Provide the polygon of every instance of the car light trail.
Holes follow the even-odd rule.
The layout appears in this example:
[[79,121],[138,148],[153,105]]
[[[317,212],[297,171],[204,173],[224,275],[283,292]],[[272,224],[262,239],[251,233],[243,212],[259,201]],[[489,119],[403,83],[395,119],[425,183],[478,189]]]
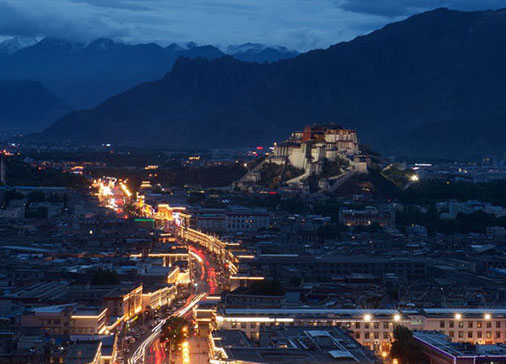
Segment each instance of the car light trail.
[[[137,364],[145,362],[145,352],[155,341],[159,337],[162,327],[166,323],[166,318],[157,324],[152,330],[152,332],[139,346],[128,360],[128,364]],[[196,296],[191,296],[183,307],[173,313],[171,316],[183,317],[197,304],[207,296],[207,293],[202,293]]]

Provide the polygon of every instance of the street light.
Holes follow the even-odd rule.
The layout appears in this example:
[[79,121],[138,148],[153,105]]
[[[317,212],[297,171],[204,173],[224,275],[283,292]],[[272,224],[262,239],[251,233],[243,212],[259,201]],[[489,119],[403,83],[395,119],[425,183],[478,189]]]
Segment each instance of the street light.
[[[189,345],[188,341],[184,341],[182,345],[183,359],[183,363],[186,364],[190,363],[189,352]],[[185,327],[183,330],[188,328]]]
[[491,314],[487,313],[484,315],[485,320],[490,320],[491,318]]
[[462,315],[460,313],[456,313],[455,315],[455,319],[457,320],[461,320],[462,319]]
[[394,318],[394,321],[398,322],[399,320],[400,322],[401,318],[400,314],[395,314],[393,318]]
[[366,321],[370,321],[372,318],[373,317],[369,314],[365,314],[363,318],[365,322]]

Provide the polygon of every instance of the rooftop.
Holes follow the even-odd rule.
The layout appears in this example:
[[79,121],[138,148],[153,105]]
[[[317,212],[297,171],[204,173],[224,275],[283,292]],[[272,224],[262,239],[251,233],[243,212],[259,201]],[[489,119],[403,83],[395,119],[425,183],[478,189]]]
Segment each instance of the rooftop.
[[85,342],[79,342],[72,346],[69,351],[65,359],[65,363],[70,364],[80,364],[84,363],[93,362],[94,359],[99,351],[100,351],[101,343],[100,341],[87,341]]
[[332,327],[322,327],[317,330],[303,327],[277,327],[261,329],[259,346],[248,339],[240,330],[219,330],[213,333],[215,346],[230,359],[255,362],[280,364],[297,362],[329,364],[334,363],[352,364],[359,363],[374,363],[375,359],[372,353],[359,344],[343,329]]
[[414,338],[424,345],[436,350],[441,353],[452,358],[463,357],[477,357],[475,356],[500,357],[506,360],[506,347],[497,345],[475,345],[468,343],[459,343],[453,342],[445,335],[436,331],[414,331]]

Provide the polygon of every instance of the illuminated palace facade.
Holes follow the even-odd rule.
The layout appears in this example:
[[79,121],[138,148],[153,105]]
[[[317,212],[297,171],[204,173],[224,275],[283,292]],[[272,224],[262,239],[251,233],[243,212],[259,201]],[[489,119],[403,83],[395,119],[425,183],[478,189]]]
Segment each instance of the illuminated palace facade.
[[346,159],[353,165],[359,162],[360,151],[357,134],[355,130],[347,129],[335,124],[323,125],[306,126],[303,131],[293,132],[289,138],[285,142],[274,145],[273,155],[269,159],[270,163],[283,164],[288,163],[294,167],[304,170],[306,175],[319,174],[323,171],[323,165],[325,158],[329,161],[335,162],[341,159]]

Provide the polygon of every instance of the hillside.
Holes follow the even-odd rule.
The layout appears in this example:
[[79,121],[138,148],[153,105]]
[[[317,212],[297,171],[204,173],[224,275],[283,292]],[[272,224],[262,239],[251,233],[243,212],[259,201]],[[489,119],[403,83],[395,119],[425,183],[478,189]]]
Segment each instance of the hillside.
[[5,133],[33,132],[43,129],[59,118],[71,111],[69,106],[46,89],[39,82],[27,81],[0,81],[0,132]]
[[[489,133],[482,133],[480,142],[463,146],[455,143],[445,144],[445,136],[432,134],[453,130],[449,135],[457,141],[473,139],[484,121],[503,125],[500,111],[506,108],[506,20],[506,10],[475,12],[464,12],[438,9],[411,17],[349,42],[339,43],[325,50],[312,51],[291,59],[269,64],[252,64],[225,57],[213,61],[181,59],[163,79],[143,84],[113,98],[93,110],[75,112],[57,122],[42,135],[46,138],[72,140],[87,143],[108,142],[185,148],[254,145],[280,140],[291,131],[310,123],[338,122],[346,127],[356,128],[362,141],[385,153],[398,152],[410,155],[409,140],[419,136],[428,143],[422,146],[422,153],[464,157],[484,152],[502,154],[506,148],[504,142],[496,143]],[[398,149],[397,144],[407,146]]]

